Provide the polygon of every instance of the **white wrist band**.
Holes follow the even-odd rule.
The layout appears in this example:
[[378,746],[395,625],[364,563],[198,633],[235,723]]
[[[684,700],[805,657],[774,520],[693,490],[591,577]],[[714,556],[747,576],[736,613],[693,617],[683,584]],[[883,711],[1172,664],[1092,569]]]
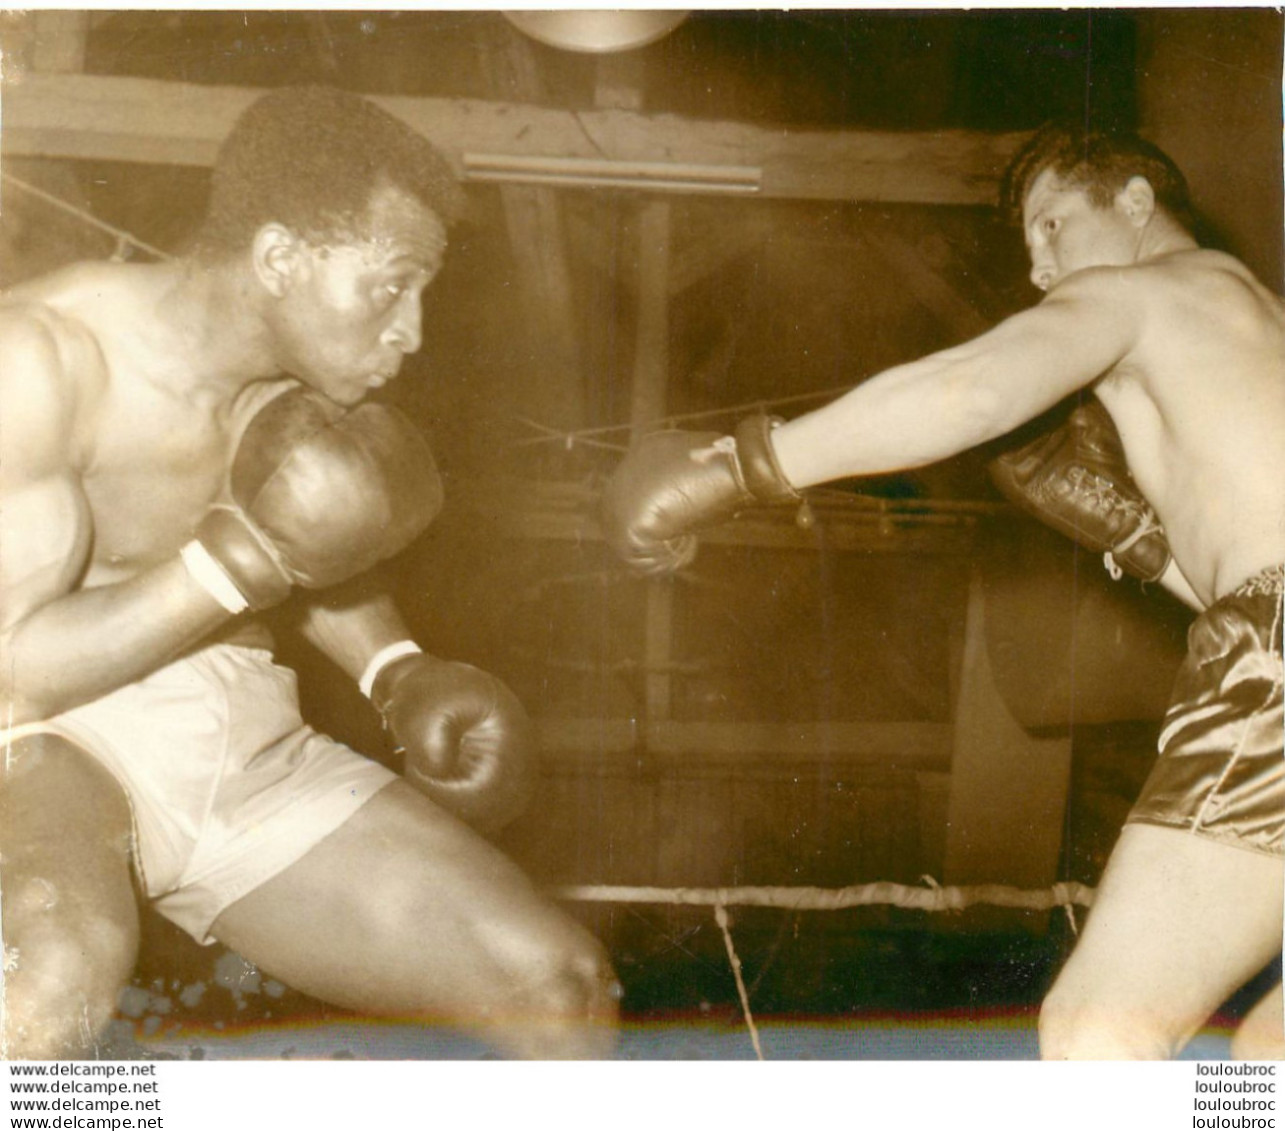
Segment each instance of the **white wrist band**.
[[378,651],[369,661],[358,682],[359,689],[368,700],[372,694],[375,681],[382,669],[390,663],[405,656],[423,653],[421,647],[412,640],[406,639],[386,646]]
[[179,554],[191,578],[228,612],[235,615],[249,609],[249,603],[224,570],[200,542],[194,540],[183,546]]

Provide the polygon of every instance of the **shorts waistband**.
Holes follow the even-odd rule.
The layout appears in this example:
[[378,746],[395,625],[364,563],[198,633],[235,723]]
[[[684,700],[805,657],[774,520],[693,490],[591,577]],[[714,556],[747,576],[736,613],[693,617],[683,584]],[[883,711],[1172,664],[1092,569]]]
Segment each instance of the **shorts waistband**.
[[1236,597],[1277,596],[1285,595],[1285,562],[1264,569],[1244,582],[1231,595]]

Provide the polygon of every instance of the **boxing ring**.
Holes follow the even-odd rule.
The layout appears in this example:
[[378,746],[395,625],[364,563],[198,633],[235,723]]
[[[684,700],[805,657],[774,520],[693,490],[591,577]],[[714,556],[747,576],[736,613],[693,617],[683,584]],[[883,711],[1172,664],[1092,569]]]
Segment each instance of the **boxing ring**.
[[[638,905],[708,908],[720,932],[739,998],[740,1017],[726,1011],[710,1016],[676,1014],[650,1018],[625,1014],[613,1060],[626,1061],[1032,1061],[1038,1059],[1035,1008],[842,1016],[755,1016],[732,934],[730,909],[753,908],[824,913],[877,905],[933,914],[956,914],[970,907],[991,906],[1030,912],[1062,911],[1074,931],[1077,908],[1092,907],[1094,889],[1072,881],[1036,891],[994,884],[944,887],[925,877],[923,887],[881,882],[838,888],[755,886],[727,888],[661,888],[645,886],[583,885],[561,887],[549,893],[562,902],[621,906]],[[185,1060],[263,1060],[482,1061],[499,1059],[494,1051],[471,1037],[446,1028],[422,1023],[352,1018],[237,1025],[234,1010],[230,1022],[216,1027],[170,1027],[149,1037],[137,1027],[132,1035],[120,1033],[108,1056]],[[1190,1062],[1229,1059],[1229,1034],[1210,1026],[1190,1042],[1177,1059]]]
[[[921,886],[879,882],[836,888],[805,886],[678,887],[571,884],[549,892],[560,903],[588,905],[707,908],[719,932],[739,1001],[739,1016],[625,1018],[615,1059],[630,1061],[709,1060],[1037,1060],[1036,1010],[864,1017],[756,1017],[733,936],[732,908],[824,913],[877,905],[946,916],[982,905],[1031,912],[1062,911],[1073,933],[1078,932],[1076,909],[1092,906],[1094,889],[1078,882],[1062,882],[1038,890],[991,884],[944,886],[925,875]],[[353,1019],[239,1025],[233,1022],[220,1027],[152,1027],[116,1022],[116,1043],[107,1054],[181,1060],[333,1059],[450,1061],[496,1059],[486,1046],[454,1031],[424,1024]],[[71,215],[115,240],[115,260],[125,260],[136,250],[161,260],[169,254],[6,172],[3,183]],[[627,426],[564,432],[525,418],[518,422],[535,433],[519,443],[626,450],[610,436],[627,431]],[[665,419],[674,423],[834,396],[850,386]],[[1229,1035],[1210,1028],[1193,1039],[1178,1059],[1193,1060],[1226,1059]],[[897,500],[867,499],[862,502],[891,519],[903,507]],[[963,509],[986,509],[986,504],[958,504]],[[805,526],[811,516],[801,510],[798,523]]]

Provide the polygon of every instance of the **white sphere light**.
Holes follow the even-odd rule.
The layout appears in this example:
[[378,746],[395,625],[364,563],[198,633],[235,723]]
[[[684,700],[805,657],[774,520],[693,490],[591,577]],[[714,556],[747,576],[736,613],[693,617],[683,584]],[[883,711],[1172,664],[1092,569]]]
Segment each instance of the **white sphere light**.
[[551,11],[512,11],[503,13],[506,19],[526,35],[549,46],[566,50],[589,53],[606,53],[630,50],[648,45],[667,35],[687,18],[689,11],[637,10],[589,10],[570,9]]

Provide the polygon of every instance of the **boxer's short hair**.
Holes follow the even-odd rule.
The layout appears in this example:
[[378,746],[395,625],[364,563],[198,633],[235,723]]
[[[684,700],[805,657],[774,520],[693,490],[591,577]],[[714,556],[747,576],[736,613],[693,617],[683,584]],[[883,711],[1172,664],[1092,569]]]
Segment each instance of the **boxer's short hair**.
[[1053,122],[1039,130],[1017,151],[1005,174],[1001,188],[1000,207],[1009,220],[1020,224],[1025,196],[1032,182],[1048,168],[1065,184],[1083,189],[1094,206],[1105,209],[1134,175],[1147,178],[1158,202],[1175,220],[1190,229],[1195,221],[1186,179],[1175,163],[1159,148],[1135,134],[1121,131],[1094,131],[1072,124]]
[[256,231],[265,223],[281,223],[304,238],[320,242],[356,236],[374,190],[389,184],[419,200],[449,226],[463,214],[463,193],[446,159],[425,137],[363,96],[331,87],[312,85],[281,88],[261,97],[242,113],[221,146],[214,165],[209,202],[196,245],[201,251],[231,253],[248,247]]

